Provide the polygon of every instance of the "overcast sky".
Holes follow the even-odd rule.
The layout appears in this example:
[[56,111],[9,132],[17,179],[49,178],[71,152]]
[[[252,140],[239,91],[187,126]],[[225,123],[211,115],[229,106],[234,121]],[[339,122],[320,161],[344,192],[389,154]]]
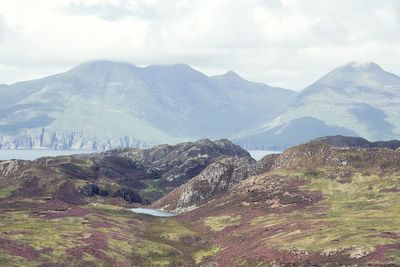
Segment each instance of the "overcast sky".
[[15,0],[0,0],[0,83],[8,83],[41,77],[66,70],[84,61],[99,59],[126,61],[139,65],[181,63],[186,63],[207,74],[218,74],[232,69],[247,79],[298,90],[308,85],[333,68],[351,61],[374,61],[389,71],[400,74],[400,1],[396,0],[209,0]]

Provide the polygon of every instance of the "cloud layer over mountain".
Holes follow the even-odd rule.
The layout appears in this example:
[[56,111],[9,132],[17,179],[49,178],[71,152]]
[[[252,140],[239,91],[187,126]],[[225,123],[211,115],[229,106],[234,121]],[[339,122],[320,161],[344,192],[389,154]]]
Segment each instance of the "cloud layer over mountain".
[[101,58],[115,60],[127,60],[140,65],[185,62],[208,74],[222,73],[229,69],[234,69],[248,79],[288,88],[301,89],[337,65],[342,65],[350,59],[359,60],[372,60],[380,63],[386,69],[400,74],[400,67],[395,59],[400,57],[400,25],[399,21],[400,3],[394,0],[375,1],[371,0],[329,1],[308,0],[304,1],[284,0],[190,0],[169,1],[165,0],[74,0],[56,1],[46,0],[36,1],[18,0],[12,1],[0,0],[0,83],[10,83],[64,71],[84,61]]

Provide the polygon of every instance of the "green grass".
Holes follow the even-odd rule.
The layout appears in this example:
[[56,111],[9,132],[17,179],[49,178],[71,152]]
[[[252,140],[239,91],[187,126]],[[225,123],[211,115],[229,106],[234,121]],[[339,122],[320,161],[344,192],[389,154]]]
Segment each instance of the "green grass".
[[392,261],[392,264],[400,265],[400,251],[394,250],[390,250],[392,251],[387,252],[385,255],[388,260]]
[[[289,170],[279,169],[268,173],[268,177],[277,177],[287,179],[305,180],[305,185],[299,187],[300,191],[319,192],[323,195],[321,200],[312,205],[293,209],[280,213],[280,210],[269,210],[248,219],[238,218],[234,215],[227,214],[224,204],[220,209],[220,216],[214,216],[203,219],[203,224],[217,233],[228,226],[241,223],[241,227],[220,233],[219,238],[225,238],[221,235],[229,235],[233,243],[254,235],[254,246],[259,248],[261,243],[266,250],[314,253],[329,255],[336,254],[347,256],[356,259],[364,256],[374,251],[381,245],[398,244],[400,232],[400,194],[391,189],[400,188],[400,175],[389,172],[383,173],[380,169],[366,168],[361,172],[351,167],[322,167],[311,171],[301,169]],[[400,264],[400,254],[396,251],[388,249],[385,260],[378,262]],[[243,259],[244,255],[238,255],[237,264],[241,263],[253,266],[267,264],[250,259]],[[236,203],[238,209],[245,209],[249,208]],[[260,202],[257,208],[264,208]]]
[[21,212],[10,212],[5,214],[5,218],[3,218],[2,225],[0,227],[0,234],[7,232],[14,232],[17,233],[9,236],[11,239],[20,240],[27,243],[31,246],[37,249],[52,248],[56,254],[61,254],[67,248],[74,247],[77,242],[67,237],[74,235],[76,237],[85,232],[88,228],[84,223],[86,220],[82,218],[67,217],[58,219],[46,220],[30,217],[26,214]]
[[[90,251],[103,253],[117,264],[125,265],[136,264],[147,266],[193,265],[195,261],[194,256],[196,252],[202,250],[207,251],[209,246],[202,241],[202,246],[197,248],[197,244],[183,243],[181,238],[189,238],[189,240],[206,240],[206,236],[192,230],[174,218],[158,218],[136,214],[129,211],[113,205],[97,203],[83,206],[90,213],[82,217],[66,217],[54,219],[47,219],[31,216],[31,211],[25,211],[3,212],[0,216],[0,238],[11,240],[29,247],[39,252],[39,257],[28,263],[23,258],[11,255],[0,249],[0,266],[36,266],[41,263],[55,263],[68,262],[76,266],[88,266],[92,264],[96,266],[110,266],[111,263],[99,258]],[[105,251],[85,241],[95,233],[102,235],[108,247]],[[67,253],[67,249],[83,249],[88,246],[92,247],[88,254],[83,250],[82,258],[73,258]],[[108,223],[104,226],[93,226],[97,223]],[[212,254],[208,251],[202,253]]]
[[226,227],[238,224],[241,218],[239,215],[235,216],[224,215],[222,216],[208,217],[204,220],[204,224],[214,231],[220,231],[224,229]]
[[140,196],[146,199],[152,200],[153,201],[159,198],[164,195],[165,195],[165,192],[160,188],[158,180],[140,180],[147,186],[143,189],[139,190],[139,192]]
[[329,171],[319,171],[311,173],[303,173],[303,177],[310,180],[309,184],[302,187],[302,190],[315,191],[322,191],[324,199],[315,205],[320,207],[319,211],[304,210],[292,212],[288,214],[263,216],[253,219],[251,223],[261,225],[267,228],[278,225],[289,225],[294,222],[309,226],[309,229],[300,230],[295,227],[289,227],[282,233],[268,237],[265,242],[270,246],[282,249],[313,252],[330,251],[343,251],[348,249],[356,257],[357,253],[361,254],[370,252],[380,245],[396,243],[395,239],[382,237],[382,233],[387,232],[400,233],[400,198],[398,193],[382,193],[383,189],[391,188],[400,184],[400,177],[393,176],[385,177],[374,175],[364,176],[356,172],[351,178],[351,182],[340,183],[323,175]]
[[16,185],[9,185],[11,186],[1,187],[0,190],[0,198],[5,198],[10,196],[12,192],[18,189],[20,187]]
[[208,258],[212,257],[216,255],[222,250],[221,247],[217,246],[214,246],[209,249],[205,250],[200,250],[194,253],[194,257],[196,264],[199,264],[204,260]]
[[0,249],[0,266],[15,267],[33,267],[37,265],[32,262],[27,260],[26,260],[20,257],[17,257],[9,255],[4,252],[4,254]]

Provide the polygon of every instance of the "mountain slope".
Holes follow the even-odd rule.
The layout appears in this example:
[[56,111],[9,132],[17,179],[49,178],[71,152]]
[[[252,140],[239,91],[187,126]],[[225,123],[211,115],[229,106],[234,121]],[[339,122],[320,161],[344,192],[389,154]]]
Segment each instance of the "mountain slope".
[[240,144],[246,144],[256,146],[289,146],[304,141],[326,135],[333,135],[337,134],[359,136],[372,140],[379,140],[394,139],[400,135],[400,77],[385,71],[375,63],[350,63],[332,71],[313,84],[301,91],[293,105],[273,120],[265,121],[263,125],[250,131],[238,135],[235,140]]
[[[218,264],[222,266],[267,266],[271,265],[282,266],[399,266],[400,229],[397,223],[400,219],[399,214],[400,189],[399,185],[400,161],[400,150],[385,148],[367,148],[335,146],[323,142],[336,139],[328,138],[321,141],[315,141],[291,148],[275,158],[270,168],[260,174],[248,177],[239,181],[223,194],[217,194],[199,207],[180,216],[181,221],[190,223],[191,227],[204,233],[211,232],[215,237],[216,244],[224,248],[217,256]],[[340,138],[343,143],[354,144],[360,140]]]
[[[330,150],[324,151],[327,147],[331,146],[336,149],[341,148],[348,150],[351,148],[355,149],[384,148],[394,150],[400,148],[400,140],[370,142],[362,138],[336,135],[338,136],[327,136],[310,141],[300,146],[291,148],[280,154],[272,154],[268,155],[256,162],[251,161],[244,157],[240,158],[227,157],[209,164],[205,169],[196,176],[192,177],[188,182],[176,188],[166,195],[152,204],[153,207],[180,212],[194,209],[227,194],[238,184],[250,177],[273,171],[280,168],[291,169],[294,163],[298,166],[312,169],[311,165],[315,162],[318,166],[326,164],[325,161],[330,161],[334,164],[345,162],[348,164],[349,160],[329,159],[327,155]],[[291,152],[299,150],[298,154]],[[303,152],[307,156],[300,156]],[[377,163],[370,158],[373,164]]]
[[[213,78],[224,91],[225,93],[236,107],[239,112],[236,123],[242,125],[236,129],[238,131],[243,130],[243,125],[249,124],[251,128],[256,127],[265,120],[273,119],[278,114],[282,113],[288,106],[285,102],[290,103],[296,94],[292,91],[287,89],[271,87],[261,83],[250,82],[243,79],[236,73],[232,71],[229,71],[223,75],[215,76]],[[285,97],[290,97],[286,101],[282,102]]]
[[386,71],[374,63],[351,63],[333,70],[299,93],[284,89],[247,81],[231,71],[222,75],[210,77],[183,64],[140,67],[127,63],[104,61],[94,61],[82,64],[65,73],[55,75],[38,80],[19,83],[0,87],[0,148],[53,148],[62,149],[71,148],[104,149],[116,147],[146,147],[161,143],[175,143],[203,138],[229,138],[248,149],[272,149],[279,150],[312,139],[327,135],[345,135],[358,136],[372,140],[383,140],[396,139],[400,134],[400,77]]
[[[360,138],[334,136],[319,139],[291,148],[278,155],[270,155],[255,163],[245,151],[225,140],[214,142],[206,140],[172,146],[163,145],[149,150],[122,149],[96,154],[41,158],[35,161],[12,161],[0,162],[0,266],[56,266],[67,263],[76,266],[306,266],[400,266],[400,150],[396,149],[398,142],[372,143]],[[138,177],[160,171],[161,179],[173,181],[182,170],[190,170],[186,163],[199,155],[209,155],[209,161],[196,174],[187,171],[186,183],[174,183],[178,187],[161,199],[164,205],[194,208],[175,217],[161,218],[130,212],[127,208],[138,206],[125,202],[106,194],[116,184],[131,182],[135,187]],[[101,175],[93,176],[91,170],[96,170]],[[134,196],[120,191],[122,197]],[[98,184],[97,190],[92,186]]]
[[[174,143],[206,137],[211,138],[227,137],[241,130],[253,128],[262,120],[275,116],[291,103],[297,93],[292,91],[249,82],[237,76],[233,79],[228,75],[217,77],[209,77],[185,64],[138,67],[128,63],[105,61],[94,61],[79,65],[68,72],[33,81],[19,83],[0,88],[0,143],[3,148],[45,147],[66,148],[108,148],[118,146],[137,146],[158,143]],[[266,104],[267,99],[271,99],[271,104]],[[254,97],[244,97],[247,93]]]

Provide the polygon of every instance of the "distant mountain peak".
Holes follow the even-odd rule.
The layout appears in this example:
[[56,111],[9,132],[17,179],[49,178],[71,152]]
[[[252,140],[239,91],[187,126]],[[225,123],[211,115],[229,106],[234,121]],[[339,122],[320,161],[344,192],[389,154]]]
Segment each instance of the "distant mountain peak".
[[77,73],[98,72],[119,71],[123,69],[128,69],[135,68],[137,67],[133,64],[127,62],[123,62],[107,60],[95,60],[91,61],[88,61],[78,65],[67,72],[70,73]]
[[84,62],[76,66],[75,68],[83,67],[96,66],[120,66],[133,65],[134,67],[134,64],[128,62],[120,61],[115,61],[103,59],[98,59],[96,60],[92,60]]
[[229,77],[240,77],[237,73],[231,70],[227,71],[224,75],[224,76]]
[[231,70],[230,70],[225,73],[221,75],[217,75],[213,77],[220,80],[236,82],[242,81],[246,81],[240,75],[235,72]]
[[362,62],[358,61],[353,61],[344,66],[345,67],[346,67],[359,70],[376,70],[383,71],[383,69],[377,64],[371,61]]
[[170,69],[168,70],[186,71],[198,71],[194,69],[189,65],[184,63],[177,63],[175,64],[158,64],[150,65],[145,68],[150,69],[161,69],[165,70]]
[[311,91],[309,89],[315,90],[315,87],[323,86],[327,88],[344,88],[366,86],[379,88],[384,86],[391,85],[396,85],[400,84],[400,77],[396,75],[386,71],[377,64],[373,62],[358,62],[354,61],[347,64],[334,69],[325,75],[315,83],[306,88],[304,92],[308,93]]

